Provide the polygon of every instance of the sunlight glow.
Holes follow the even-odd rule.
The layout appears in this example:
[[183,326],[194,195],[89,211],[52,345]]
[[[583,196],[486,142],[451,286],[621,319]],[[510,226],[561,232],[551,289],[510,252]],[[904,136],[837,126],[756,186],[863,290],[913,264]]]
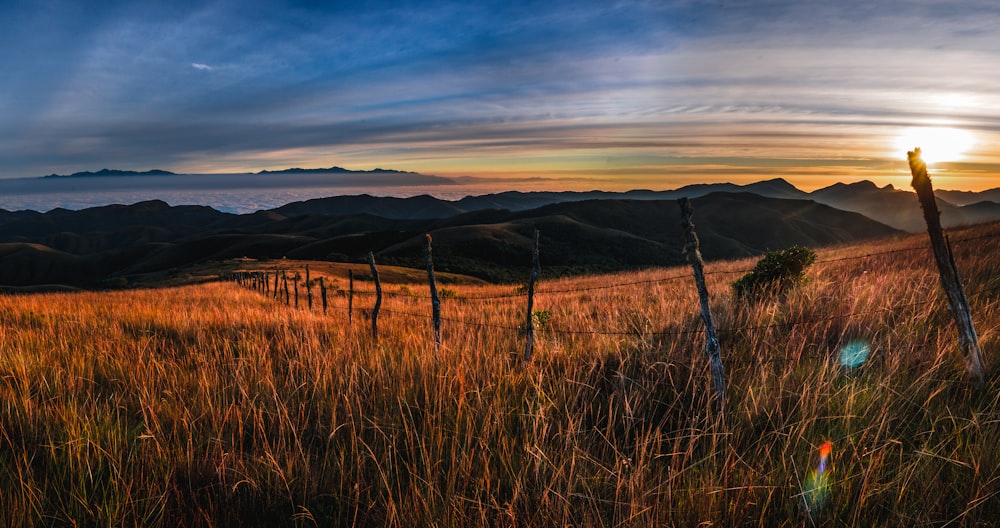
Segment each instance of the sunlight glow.
[[922,159],[929,164],[952,161],[960,161],[973,146],[974,140],[972,134],[964,130],[948,127],[911,127],[901,131],[894,144],[895,150],[894,156],[905,158],[907,152],[919,146],[922,150]]

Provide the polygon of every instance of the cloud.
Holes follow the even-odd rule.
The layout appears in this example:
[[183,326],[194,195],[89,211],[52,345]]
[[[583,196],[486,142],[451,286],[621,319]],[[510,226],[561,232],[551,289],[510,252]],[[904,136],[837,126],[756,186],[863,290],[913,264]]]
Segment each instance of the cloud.
[[[14,13],[0,2],[0,49],[13,48],[20,38],[47,52],[44,60],[0,53],[0,65],[20,75],[0,80],[0,135],[13,138],[0,146],[0,177],[125,167],[255,170],[291,166],[381,166],[426,172],[484,176],[602,174],[696,174],[723,169],[759,173],[843,166],[823,160],[887,161],[896,129],[928,122],[978,131],[982,148],[975,162],[999,163],[1000,155],[986,146],[1000,143],[1000,97],[989,88],[1000,84],[995,64],[1000,47],[991,30],[1000,20],[1000,9],[986,0],[971,0],[958,7],[935,0],[723,2],[625,0],[605,4],[556,0],[527,8],[522,2],[443,3],[424,0],[381,8],[375,3],[277,2],[266,0],[253,10],[239,9],[238,3],[217,2],[196,11],[183,7],[108,9],[81,22],[84,10],[56,19],[56,33],[31,32],[50,14],[19,8],[31,22],[5,28]],[[193,84],[183,64],[205,73]],[[64,38],[90,28],[86,39]],[[667,185],[661,175],[647,186]]]

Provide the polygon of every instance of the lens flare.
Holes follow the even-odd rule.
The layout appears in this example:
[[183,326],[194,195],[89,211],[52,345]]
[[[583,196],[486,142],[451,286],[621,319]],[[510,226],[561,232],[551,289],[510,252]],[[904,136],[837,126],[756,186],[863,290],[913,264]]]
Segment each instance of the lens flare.
[[826,441],[821,444],[819,451],[819,459],[817,468],[810,472],[809,476],[806,482],[803,495],[806,506],[809,511],[817,511],[825,505],[829,495],[829,472],[827,467],[827,463],[832,450],[832,442]]
[[840,348],[839,360],[841,364],[849,368],[855,368],[863,364],[867,359],[870,353],[870,347],[868,343],[862,340],[852,340]]

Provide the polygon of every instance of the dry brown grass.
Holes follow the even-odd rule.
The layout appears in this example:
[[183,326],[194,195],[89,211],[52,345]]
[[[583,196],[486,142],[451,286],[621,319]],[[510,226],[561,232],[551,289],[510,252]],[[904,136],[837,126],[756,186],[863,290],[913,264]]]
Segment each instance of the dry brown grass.
[[[926,245],[925,237],[913,236],[874,245],[821,250],[809,283],[782,299],[750,305],[735,302],[727,286],[752,260],[706,265],[729,383],[725,424],[713,415],[695,287],[682,268],[541,282],[540,292],[640,283],[622,287],[537,295],[536,308],[552,315],[538,332],[535,359],[523,365],[523,298],[475,299],[513,294],[513,286],[448,284],[458,297],[443,299],[443,349],[435,354],[424,284],[388,284],[378,344],[371,341],[363,312],[373,298],[358,296],[354,326],[347,326],[345,295],[332,295],[330,315],[294,309],[231,283],[116,292],[0,296],[0,524],[7,526],[472,526],[695,526],[701,524],[756,526],[981,526],[1000,518],[1000,408],[997,375],[1000,224],[954,232],[952,239],[991,235],[955,245],[988,365],[994,366],[985,392],[972,391],[964,379],[955,337],[927,250],[903,251],[856,259],[851,256]],[[830,496],[822,509],[806,512],[801,492],[821,441],[834,441]],[[853,338],[871,343],[872,357],[854,371],[838,365],[838,349]],[[313,275],[337,278],[341,268],[313,265]]]

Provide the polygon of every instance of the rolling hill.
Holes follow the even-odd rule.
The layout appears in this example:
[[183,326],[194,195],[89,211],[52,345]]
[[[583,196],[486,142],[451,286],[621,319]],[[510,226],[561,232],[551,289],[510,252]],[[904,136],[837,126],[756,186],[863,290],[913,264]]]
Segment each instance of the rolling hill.
[[[404,198],[375,197],[367,195],[329,197],[291,203],[274,210],[285,215],[321,214],[326,215],[347,215],[365,213],[396,219],[441,219],[464,213],[494,209],[525,211],[554,204],[598,200],[627,200],[642,201],[675,200],[685,196],[692,199],[718,192],[746,192],[769,198],[810,200],[847,211],[856,212],[897,229],[912,232],[922,232],[925,226],[915,194],[889,185],[880,188],[868,180],[847,184],[839,183],[807,193],[796,188],[783,179],[773,179],[742,186],[729,183],[691,185],[668,191],[635,190],[626,192],[591,191],[587,192],[523,192],[515,191],[466,197],[456,201],[449,201],[426,195]],[[977,192],[937,191],[938,205],[942,213],[942,222],[945,227],[973,224],[1000,219],[1000,190]]]
[[[918,232],[925,230],[926,226],[915,193],[896,189],[891,184],[880,188],[868,180],[855,183],[849,184],[838,183],[812,192],[808,196],[814,200],[843,210],[857,212],[875,220],[905,231]],[[941,197],[941,193],[936,193],[943,228],[979,223],[1000,219],[1000,203],[984,201],[970,205],[961,206],[952,204]]]
[[[423,233],[433,234],[436,266],[441,270],[505,282],[522,280],[534,227],[540,228],[544,270],[548,275],[621,270],[683,263],[678,207],[675,200],[596,199],[561,202],[525,210],[485,209],[455,214],[460,208],[430,197],[399,199],[363,197],[339,197],[321,200],[327,214],[301,204],[245,215],[234,215],[199,206],[173,206],[154,201],[70,211],[61,209],[35,214],[0,213],[1,240],[6,256],[0,260],[0,285],[19,286],[56,283],[78,286],[102,286],[108,279],[125,277],[130,283],[141,282],[143,276],[210,261],[244,257],[265,259],[290,258],[358,263],[372,250],[382,263],[421,267]],[[794,245],[820,246],[898,234],[897,230],[859,215],[807,200],[762,197],[756,194],[715,192],[695,199],[695,218],[706,259],[740,258]]]

